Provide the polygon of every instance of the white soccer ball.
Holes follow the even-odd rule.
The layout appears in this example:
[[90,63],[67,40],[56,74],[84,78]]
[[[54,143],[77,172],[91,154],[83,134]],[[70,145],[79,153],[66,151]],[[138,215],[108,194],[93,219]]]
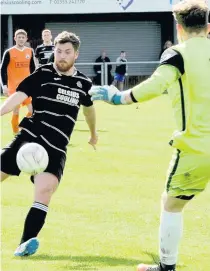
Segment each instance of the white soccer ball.
[[39,144],[35,143],[25,143],[19,150],[16,157],[16,161],[18,166],[20,170],[31,175],[35,175],[42,172],[47,168],[49,160],[49,157],[47,152],[44,147]]

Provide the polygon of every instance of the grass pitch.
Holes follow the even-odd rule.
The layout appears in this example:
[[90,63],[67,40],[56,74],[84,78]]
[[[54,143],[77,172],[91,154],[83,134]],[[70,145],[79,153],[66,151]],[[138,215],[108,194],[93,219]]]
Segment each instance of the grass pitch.
[[[173,151],[167,143],[174,128],[174,123],[168,97],[164,96],[150,102],[141,105],[136,110],[136,105],[116,107],[98,102],[96,104],[99,139],[97,151],[93,150],[87,143],[89,135],[88,128],[81,113],[68,148],[68,157],[65,172],[59,188],[53,198],[49,210],[45,226],[39,236],[40,247],[36,255],[22,259],[13,257],[13,253],[19,243],[25,217],[33,201],[33,186],[30,182],[28,176],[21,174],[19,178],[13,177],[5,181],[1,187],[2,219],[2,271],[65,271],[69,270],[128,271],[135,271],[138,263],[153,263],[158,256],[158,231],[160,206],[159,201],[164,187],[166,171]],[[210,237],[209,233],[210,223],[210,206],[209,201],[210,187],[205,192],[199,196],[186,208],[184,234],[180,248],[179,265],[178,271],[203,271],[210,270]],[[13,138],[10,125],[10,114],[2,118],[2,146],[6,145]],[[21,109],[23,115],[26,109]]]

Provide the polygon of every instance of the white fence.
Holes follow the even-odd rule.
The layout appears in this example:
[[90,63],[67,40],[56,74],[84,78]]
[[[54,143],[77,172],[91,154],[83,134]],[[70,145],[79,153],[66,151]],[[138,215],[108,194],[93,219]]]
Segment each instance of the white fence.
[[75,66],[82,72],[87,76],[89,77],[93,77],[96,76],[95,71],[94,73],[94,68],[92,67],[97,66],[101,66],[101,81],[103,84],[101,85],[104,85],[105,81],[104,80],[104,73],[105,75],[104,67],[104,63],[75,63]]
[[[92,78],[96,76],[96,74],[94,71],[94,66],[101,66],[101,85],[108,84],[108,66],[112,64],[112,69],[111,73],[113,77],[114,76],[115,70],[116,65],[120,63],[114,62],[110,62],[102,63],[104,62],[96,63],[78,63],[80,62],[76,63],[76,67],[82,72],[87,75],[87,76]],[[136,62],[128,62],[126,63],[128,67],[128,73],[129,77],[128,78],[132,76],[148,76],[152,74],[157,67],[159,63],[159,61],[138,61]]]

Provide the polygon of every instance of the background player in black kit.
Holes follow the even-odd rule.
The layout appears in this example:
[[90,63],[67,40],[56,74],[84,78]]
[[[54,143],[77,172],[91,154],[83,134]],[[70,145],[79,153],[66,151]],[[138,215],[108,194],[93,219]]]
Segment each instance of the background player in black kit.
[[37,236],[44,224],[51,198],[53,194],[56,190],[63,173],[66,159],[66,147],[74,127],[81,104],[83,106],[83,110],[91,135],[89,142],[94,148],[97,142],[95,110],[92,102],[88,93],[92,85],[91,80],[74,67],[74,63],[78,56],[78,51],[80,44],[79,37],[72,33],[67,32],[63,32],[55,38],[55,62],[40,67],[31,75],[24,80],[18,87],[16,93],[11,96],[5,101],[0,110],[0,115],[3,115],[11,111],[27,97],[31,96],[33,101],[33,106],[34,112],[32,118],[24,118],[20,124],[21,130],[9,146],[3,149],[1,156],[1,182],[11,175],[19,175],[20,171],[17,166],[16,159],[16,155],[20,147],[27,142],[35,142],[42,145],[47,151],[49,156],[49,163],[47,168],[44,173],[38,174],[31,178],[34,183],[35,195],[33,204],[26,218],[23,233],[20,244],[15,252],[15,256],[25,256],[34,254],[38,248],[39,244]]
[[52,41],[52,35],[50,30],[48,29],[44,29],[42,32],[42,36],[43,44],[37,46],[36,50],[35,51],[35,58],[37,66],[40,66],[48,63],[49,58],[50,58],[54,51],[54,45]]

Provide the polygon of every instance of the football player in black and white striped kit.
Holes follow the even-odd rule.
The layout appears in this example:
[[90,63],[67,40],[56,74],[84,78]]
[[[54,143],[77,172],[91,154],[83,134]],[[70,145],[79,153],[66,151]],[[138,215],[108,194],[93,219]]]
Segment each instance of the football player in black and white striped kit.
[[51,198],[57,188],[65,166],[67,146],[75,124],[79,110],[81,105],[83,105],[83,112],[90,130],[90,143],[94,148],[97,142],[96,123],[95,111],[90,97],[88,93],[92,85],[91,80],[73,66],[78,56],[78,52],[80,44],[80,39],[74,33],[62,32],[55,39],[55,62],[40,67],[32,74],[23,81],[18,87],[16,93],[11,96],[5,101],[0,110],[0,116],[10,112],[19,104],[31,95],[34,111],[31,118],[24,118],[20,124],[21,130],[9,146],[3,149],[1,156],[1,181],[12,175],[19,175],[20,171],[16,162],[16,155],[21,146],[27,142],[35,142],[42,145],[47,151],[49,156],[49,163],[44,173],[30,177],[34,183],[35,195],[34,202],[26,218],[23,232],[20,244],[15,252],[15,256],[24,256],[34,254],[38,248],[39,244],[37,236],[44,224]]
[[38,67],[42,65],[47,64],[49,59],[53,53],[55,47],[52,41],[52,35],[50,30],[48,29],[44,29],[42,32],[42,36],[43,44],[37,46],[36,50],[35,51],[35,56],[36,66]]

